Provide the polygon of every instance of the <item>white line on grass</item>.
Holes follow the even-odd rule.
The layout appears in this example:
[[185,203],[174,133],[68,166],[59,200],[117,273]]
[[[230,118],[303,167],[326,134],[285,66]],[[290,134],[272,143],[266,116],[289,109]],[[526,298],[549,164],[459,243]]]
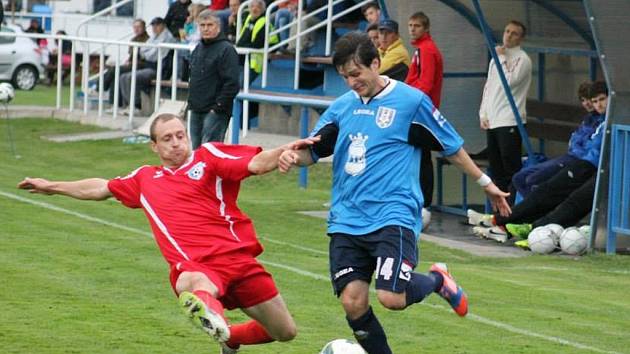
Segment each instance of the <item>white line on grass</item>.
[[[557,337],[545,335],[512,326],[508,324],[492,320],[475,314],[469,313],[466,318],[474,321],[521,335],[532,337],[584,350],[588,350],[599,353],[615,354],[619,354],[618,352],[610,351],[597,348]],[[44,202],[38,201],[11,193],[0,191],[0,195],[4,197],[33,205],[74,216],[85,220],[101,224],[152,238],[152,234],[143,230],[119,224],[63,208]],[[261,260],[261,263],[289,271],[314,279],[329,282],[329,277],[279,263],[264,261]],[[433,304],[423,303],[424,305],[451,312],[451,310],[443,306]],[[282,241],[276,241],[277,244]]]

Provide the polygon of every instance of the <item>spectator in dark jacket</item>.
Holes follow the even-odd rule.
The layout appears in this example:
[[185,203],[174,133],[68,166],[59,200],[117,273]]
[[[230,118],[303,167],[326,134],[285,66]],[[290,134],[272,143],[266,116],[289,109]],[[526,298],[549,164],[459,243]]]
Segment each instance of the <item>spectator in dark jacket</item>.
[[188,8],[191,4],[191,0],[178,0],[171,4],[164,19],[167,27],[175,39],[176,38],[180,38],[179,30],[183,28],[186,21],[189,15]]
[[211,141],[223,142],[231,114],[233,101],[239,90],[239,61],[237,53],[233,46],[222,33],[220,19],[210,10],[204,10],[197,16],[197,22],[201,36],[201,41],[194,50],[191,57],[189,96],[188,102],[191,113],[191,120],[190,131],[193,149],[204,143]]

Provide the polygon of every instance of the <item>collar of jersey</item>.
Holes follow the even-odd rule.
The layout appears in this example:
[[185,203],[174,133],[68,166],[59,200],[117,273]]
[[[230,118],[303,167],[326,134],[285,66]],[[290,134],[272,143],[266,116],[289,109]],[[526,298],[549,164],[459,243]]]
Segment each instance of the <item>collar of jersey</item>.
[[358,95],[355,91],[351,91],[354,93],[355,97],[359,98],[363,104],[367,104],[371,102],[373,100],[375,100],[383,98],[389,94],[395,87],[397,83],[397,81],[390,78],[384,75],[379,76],[384,79],[387,83],[385,87],[378,93],[375,96],[371,97],[362,97]]
[[194,159],[195,151],[192,151],[192,152],[189,157],[183,165],[178,168],[174,171],[167,167],[163,166],[162,165],[162,169],[168,172],[173,175],[177,173],[179,171],[187,167]]

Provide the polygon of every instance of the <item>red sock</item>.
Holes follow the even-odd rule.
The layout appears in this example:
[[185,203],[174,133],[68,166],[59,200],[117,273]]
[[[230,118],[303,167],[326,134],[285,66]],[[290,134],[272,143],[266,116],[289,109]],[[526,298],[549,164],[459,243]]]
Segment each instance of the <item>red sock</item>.
[[224,313],[224,309],[222,304],[208,292],[203,290],[197,290],[192,293],[200,298],[206,305],[211,310],[225,318]]
[[273,342],[274,340],[267,332],[260,323],[254,320],[253,320],[240,324],[230,326],[230,338],[226,345],[232,348],[237,348],[241,345],[261,344],[266,343]]

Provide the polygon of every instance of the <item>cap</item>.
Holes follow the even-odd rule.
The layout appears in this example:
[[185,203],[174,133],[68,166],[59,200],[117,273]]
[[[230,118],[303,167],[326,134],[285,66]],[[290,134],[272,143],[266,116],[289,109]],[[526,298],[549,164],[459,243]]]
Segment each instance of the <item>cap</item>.
[[165,23],[165,20],[161,17],[156,17],[151,20],[150,25],[163,24]]
[[397,22],[393,20],[388,19],[386,20],[382,20],[379,24],[378,29],[381,30],[392,31],[390,32],[398,33],[398,30],[399,26]]

